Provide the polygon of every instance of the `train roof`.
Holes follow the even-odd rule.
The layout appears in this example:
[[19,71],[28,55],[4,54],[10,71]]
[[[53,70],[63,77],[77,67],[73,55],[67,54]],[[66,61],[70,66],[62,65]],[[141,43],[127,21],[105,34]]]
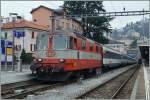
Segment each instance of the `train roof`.
[[115,53],[120,55],[128,57],[135,60],[135,59],[130,56],[122,54],[122,53],[118,51],[104,45],[95,41],[85,37],[80,33],[76,33],[72,31],[58,30],[54,32],[56,33],[54,34],[50,34],[53,35],[58,35],[71,36],[75,38],[80,38],[85,39],[91,42],[92,43],[94,43],[98,45],[103,47],[103,49],[107,49],[107,50]]
[[[83,39],[85,39],[91,42],[91,43],[94,43],[96,44],[103,47],[103,49],[106,49],[117,54],[118,54],[129,57],[128,55],[123,55],[121,52],[118,51],[104,45],[88,38],[84,37],[81,33],[73,32],[73,31],[57,30],[57,31],[56,30],[54,35],[65,35],[65,36],[71,36],[75,38],[79,38],[79,37]],[[53,35],[53,34],[52,35]],[[131,57],[130,58],[131,58]]]
[[134,60],[136,60],[136,59],[128,55],[127,54],[128,57]]
[[103,49],[105,49],[109,51],[114,52],[114,53],[122,55],[122,53],[118,51],[111,48],[104,45],[103,44]]
[[80,33],[75,32],[70,30],[64,31],[66,30],[57,30],[56,29],[55,34],[50,34],[53,35],[58,35],[71,36],[75,38],[80,38],[90,41],[92,43],[96,43],[98,45],[103,46],[103,44],[97,42],[86,37],[85,37]]

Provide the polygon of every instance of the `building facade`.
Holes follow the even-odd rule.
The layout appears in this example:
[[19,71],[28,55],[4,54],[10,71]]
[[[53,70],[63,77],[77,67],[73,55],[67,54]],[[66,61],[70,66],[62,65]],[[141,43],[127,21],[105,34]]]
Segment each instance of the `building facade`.
[[[22,50],[23,49],[28,53],[34,53],[36,49],[36,39],[37,35],[41,33],[42,32],[48,32],[47,28],[41,25],[38,25],[32,22],[28,21],[27,21],[23,19],[24,20],[17,21],[17,20],[14,22],[4,23],[2,27],[2,32],[1,41],[3,41],[3,44],[1,45],[2,49],[2,61],[5,61],[6,59],[6,54],[10,53],[4,49],[8,48],[10,47],[4,47],[6,46],[6,42],[8,42],[10,43],[8,44],[13,44],[13,36],[14,34],[14,55],[15,53],[16,57],[20,57]],[[8,60],[6,61],[11,61],[12,59],[12,53],[8,56],[7,54],[7,58]],[[11,48],[9,49],[13,49],[11,45]]]
[[[37,24],[42,25],[43,25],[49,28],[49,29],[51,32],[53,28],[54,32],[56,30],[62,30],[75,31],[81,33],[83,32],[83,29],[80,22],[77,20],[71,18],[67,19],[68,18],[63,18],[66,14],[66,12],[64,10],[60,9],[54,9],[48,8],[44,6],[40,6],[36,8],[31,11],[32,17],[32,21]],[[54,23],[52,23],[52,18],[51,20],[50,16],[55,16],[54,19]]]

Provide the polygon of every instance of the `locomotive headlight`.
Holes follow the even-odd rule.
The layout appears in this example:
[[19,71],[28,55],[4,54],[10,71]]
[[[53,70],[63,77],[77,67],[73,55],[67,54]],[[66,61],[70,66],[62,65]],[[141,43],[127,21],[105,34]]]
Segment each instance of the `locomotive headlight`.
[[36,62],[36,59],[33,59],[33,62]]
[[38,61],[40,62],[44,59],[39,58]]
[[43,72],[45,70],[42,69],[39,71]]
[[62,62],[65,62],[65,59],[61,59],[58,61]]

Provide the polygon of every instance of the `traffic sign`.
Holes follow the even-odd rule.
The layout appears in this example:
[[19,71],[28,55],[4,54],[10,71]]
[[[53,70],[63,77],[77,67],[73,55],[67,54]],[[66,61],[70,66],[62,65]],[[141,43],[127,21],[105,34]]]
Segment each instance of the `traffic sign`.
[[25,36],[25,32],[23,31],[18,31],[14,30],[13,32],[14,36],[18,38],[23,37]]
[[12,48],[8,48],[6,49],[7,51],[7,55],[12,55]]
[[12,41],[7,41],[6,46],[8,47],[12,47],[13,44]]

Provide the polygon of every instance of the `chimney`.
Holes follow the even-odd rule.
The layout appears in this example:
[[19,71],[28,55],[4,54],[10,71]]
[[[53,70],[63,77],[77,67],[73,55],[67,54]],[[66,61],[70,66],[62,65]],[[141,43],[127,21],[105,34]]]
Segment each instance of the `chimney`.
[[19,16],[17,16],[16,21],[17,22],[19,22],[23,20],[23,17]]

